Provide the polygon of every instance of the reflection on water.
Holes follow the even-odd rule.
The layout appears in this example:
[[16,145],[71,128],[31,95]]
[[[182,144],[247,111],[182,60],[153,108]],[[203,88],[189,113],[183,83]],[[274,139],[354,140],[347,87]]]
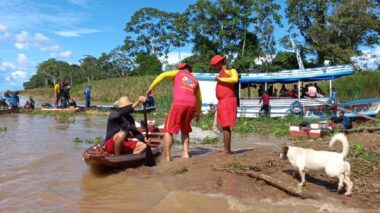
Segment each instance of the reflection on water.
[[[322,204],[316,204],[308,200],[294,206],[295,201],[290,199],[280,203],[274,203],[267,200],[260,201],[249,199],[241,200],[222,194],[210,194],[188,191],[179,191],[170,187],[170,179],[161,178],[164,174],[163,170],[172,164],[161,162],[157,167],[151,168],[143,167],[120,172],[101,175],[95,175],[81,159],[82,152],[91,145],[85,144],[76,144],[72,142],[74,138],[89,139],[104,135],[106,123],[106,117],[97,118],[81,116],[61,118],[55,117],[32,116],[26,114],[6,115],[0,116],[0,127],[6,126],[8,130],[0,133],[0,211],[12,212],[27,211],[47,212],[114,211],[126,212],[130,211],[147,212],[205,212],[210,210],[221,212],[277,212],[280,208],[281,212],[298,212],[301,205],[303,212],[320,210]],[[278,139],[274,140],[266,136],[255,137],[235,136],[234,141],[234,149],[241,150],[252,147],[254,143],[265,140],[269,143],[278,143]],[[202,155],[223,147],[210,145],[204,146],[197,145],[191,149],[193,155]],[[181,152],[181,146],[175,146],[174,155],[179,156]],[[201,137],[194,134],[194,138]]]

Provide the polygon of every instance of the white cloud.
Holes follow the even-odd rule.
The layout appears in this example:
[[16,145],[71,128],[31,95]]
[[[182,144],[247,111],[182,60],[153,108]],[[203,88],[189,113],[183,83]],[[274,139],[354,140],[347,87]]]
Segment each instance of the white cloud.
[[40,33],[36,33],[34,36],[34,40],[38,42],[45,43],[51,43],[51,40],[46,36]]
[[380,56],[380,46],[376,47],[372,53],[373,55]]
[[58,50],[59,48],[59,46],[57,45],[48,45],[40,47],[40,50],[44,52],[53,52]]
[[29,33],[25,31],[21,31],[20,33],[15,36],[16,43],[17,42],[23,43],[28,42],[29,38]]
[[0,65],[0,71],[4,71],[8,70],[13,69],[16,67],[10,62],[4,61],[6,62],[2,62]]
[[88,0],[69,0],[70,3],[71,1],[71,3],[79,5],[84,6],[88,3]]
[[23,66],[23,65],[27,65],[28,63],[28,58],[25,54],[21,53],[19,53],[18,56],[18,63]]
[[61,31],[57,31],[56,34],[60,36],[67,37],[79,37],[83,34],[87,34],[94,33],[102,32],[102,31],[98,29],[93,29],[83,28],[81,29],[69,30]]
[[72,56],[72,52],[68,50],[64,51],[58,52],[54,52],[52,53],[50,55],[51,58],[60,58],[58,57],[65,58],[70,58]]
[[14,44],[17,49],[27,49],[28,48],[28,44],[16,42],[15,44]]
[[0,24],[0,32],[7,32],[8,30],[8,26],[4,24]]
[[[167,58],[168,56],[167,60],[168,64],[172,64],[172,65],[180,63],[183,59],[192,55],[192,53],[188,52],[181,52],[179,55],[179,52],[170,52],[169,54],[168,52]],[[163,57],[161,57],[160,60],[162,62],[164,62],[165,58]]]
[[21,70],[17,70],[17,71],[11,73],[11,75],[12,79],[17,80],[21,79],[25,79],[27,77],[27,73],[26,72]]

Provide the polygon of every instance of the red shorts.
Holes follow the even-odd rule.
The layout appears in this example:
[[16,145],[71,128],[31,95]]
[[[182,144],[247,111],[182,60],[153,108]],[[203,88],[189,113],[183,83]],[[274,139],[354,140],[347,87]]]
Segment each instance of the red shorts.
[[192,130],[191,125],[191,121],[193,118],[196,112],[196,107],[185,106],[181,105],[172,105],[172,106],[166,118],[164,131],[173,134],[177,134],[180,129],[182,133],[186,134],[191,132]]
[[[124,141],[123,143],[123,147],[121,151],[122,154],[131,154],[135,148],[137,143],[137,141]],[[114,141],[112,136],[111,138],[106,141],[105,146],[105,151],[108,153],[114,154],[115,152],[115,146]]]
[[235,97],[229,97],[225,98],[218,100],[217,109],[217,122],[222,128],[236,125],[237,109],[237,101]]

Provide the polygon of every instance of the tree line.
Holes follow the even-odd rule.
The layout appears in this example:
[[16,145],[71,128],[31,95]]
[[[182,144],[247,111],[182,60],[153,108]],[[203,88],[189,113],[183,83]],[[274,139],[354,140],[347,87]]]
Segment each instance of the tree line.
[[[307,55],[309,60],[305,61],[305,67],[322,66],[324,60],[330,60],[335,64],[341,64],[350,63],[351,56],[360,54],[359,47],[366,46],[370,47],[379,43],[380,35],[380,4],[378,0],[285,0],[285,18],[280,15],[280,5],[274,0],[198,0],[193,4],[189,5],[184,12],[168,12],[153,8],[142,8],[134,13],[124,30],[127,34],[123,44],[115,48],[108,53],[104,53],[98,58],[88,55],[79,60],[79,64],[68,64],[67,62],[50,59],[38,65],[37,72],[28,82],[24,83],[25,89],[51,85],[59,78],[68,80],[73,84],[108,78],[123,77],[130,75],[145,75],[161,73],[163,63],[168,70],[176,67],[167,63],[169,52],[178,51],[189,43],[193,46],[192,55],[182,60],[192,64],[194,71],[211,72],[207,62],[215,54],[224,54],[228,56],[230,65],[236,67],[240,72],[261,71],[273,71],[298,68],[296,57],[293,52],[283,51],[278,51],[276,41],[285,49],[292,50],[289,35],[292,35],[303,58]],[[274,34],[275,27],[288,32],[286,36],[275,39]],[[286,18],[291,29],[285,29],[282,22]],[[267,58],[259,63],[254,61],[258,58]]]

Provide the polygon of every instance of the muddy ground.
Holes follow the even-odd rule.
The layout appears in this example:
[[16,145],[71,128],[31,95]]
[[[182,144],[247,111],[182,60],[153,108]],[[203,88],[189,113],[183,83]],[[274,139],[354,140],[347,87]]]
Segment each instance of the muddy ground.
[[[260,200],[269,198],[274,201],[280,201],[292,196],[272,186],[268,185],[263,181],[248,177],[234,174],[224,171],[215,171],[215,168],[229,167],[237,170],[241,165],[253,167],[255,170],[271,176],[287,184],[296,188],[299,181],[299,175],[292,176],[293,170],[292,166],[286,161],[279,158],[279,155],[283,142],[275,145],[255,145],[253,149],[241,150],[230,156],[226,156],[221,153],[215,152],[205,155],[195,155],[189,160],[179,158],[175,158],[173,162],[160,162],[160,169],[156,170],[152,170],[148,168],[143,168],[144,172],[139,169],[131,169],[126,171],[127,175],[132,175],[151,178],[152,177],[165,184],[172,190],[198,191],[204,193],[222,193],[233,196],[239,199],[243,200],[247,198]],[[340,205],[348,208],[371,209],[377,211],[380,207],[380,172],[378,163],[370,160],[375,156],[367,153],[380,153],[380,132],[376,133],[370,133],[350,134],[348,137],[351,147],[348,159],[352,167],[351,179],[354,184],[353,196],[346,196],[336,191],[337,187],[338,179],[329,177],[322,171],[315,171],[307,173],[307,185],[301,190],[316,196],[318,201],[335,200]],[[310,147],[317,150],[329,150],[328,145],[329,138],[315,140],[301,139],[303,140],[290,140],[289,144],[304,147]],[[334,147],[336,151],[341,152],[341,146],[338,142]],[[357,149],[362,150],[359,154]],[[352,144],[361,144],[364,146],[356,145]]]

